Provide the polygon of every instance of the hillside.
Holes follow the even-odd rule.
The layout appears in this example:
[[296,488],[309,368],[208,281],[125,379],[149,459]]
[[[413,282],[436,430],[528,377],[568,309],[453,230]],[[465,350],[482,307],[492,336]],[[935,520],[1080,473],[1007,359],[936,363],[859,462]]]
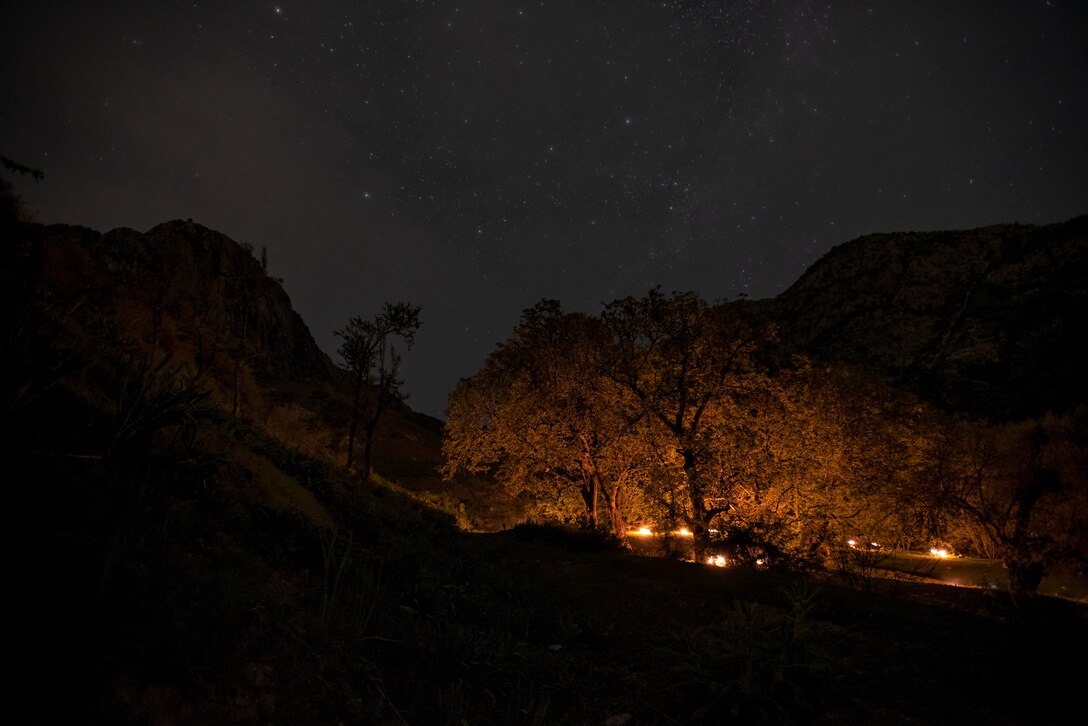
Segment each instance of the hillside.
[[[52,225],[37,229],[41,259],[40,284],[44,291],[75,312],[81,307],[94,313],[67,319],[85,329],[99,323],[121,339],[178,355],[197,366],[201,373],[216,366],[219,358],[248,343],[253,352],[247,351],[255,379],[267,384],[282,380],[331,384],[336,368],[318,347],[281,286],[271,279],[249,249],[216,232],[187,220],[162,223],[144,233],[121,227],[104,234],[82,227]],[[231,328],[244,311],[249,317],[248,341],[241,341],[242,331],[233,337]]]
[[[174,220],[142,233],[122,227],[103,234],[86,228],[65,225],[31,226],[30,245],[25,249],[23,279],[34,285],[60,348],[92,348],[90,341],[110,349],[99,354],[120,355],[160,366],[188,385],[207,393],[218,406],[250,421],[260,421],[264,429],[305,453],[331,463],[343,461],[348,430],[350,379],[318,348],[309,329],[293,309],[285,288],[271,276],[263,253],[191,221]],[[476,482],[466,479],[443,483],[434,472],[440,462],[441,422],[396,404],[377,431],[375,470],[452,511],[457,511],[459,498],[472,499]],[[518,507],[498,494],[461,519],[467,526],[492,528],[511,525],[518,517]]]
[[[480,486],[466,479],[436,496],[439,423],[401,407],[382,426],[375,481],[368,483],[341,467],[347,406],[342,375],[314,343],[283,290],[248,248],[190,222],[171,222],[144,233],[26,225],[8,214],[0,257],[0,398],[3,413],[0,450],[9,472],[2,558],[14,608],[3,711],[16,723],[95,723],[649,724],[1057,721],[1077,706],[1075,661],[1088,643],[1082,606],[1043,598],[1022,608],[998,591],[918,585],[925,572],[888,582],[862,570],[846,573],[857,589],[799,574],[711,568],[619,552],[596,537],[538,525],[490,535],[469,535],[455,525],[458,487]],[[517,511],[492,488],[493,512],[465,513],[495,528]]]
[[1000,420],[1028,418],[1088,401],[1088,338],[1084,334],[1084,322],[1088,317],[1088,216],[1044,227],[1003,225],[967,231],[868,235],[833,248],[786,291],[768,303],[772,316],[780,323],[784,339],[796,349],[823,360],[847,362],[873,368],[918,391],[944,408]]

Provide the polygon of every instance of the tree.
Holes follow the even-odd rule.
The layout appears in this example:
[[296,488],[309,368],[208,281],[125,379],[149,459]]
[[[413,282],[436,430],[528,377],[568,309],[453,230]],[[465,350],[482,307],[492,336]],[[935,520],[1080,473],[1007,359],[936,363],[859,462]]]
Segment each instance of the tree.
[[1088,416],[1082,408],[1061,416],[1048,415],[1038,420],[990,426],[977,422],[963,422],[947,428],[944,444],[934,458],[935,503],[943,507],[940,514],[947,519],[948,535],[960,548],[1001,559],[1008,573],[1010,590],[1014,596],[1033,596],[1050,567],[1061,560],[1083,565],[1088,547],[1088,478]]
[[668,298],[655,288],[642,299],[626,298],[607,305],[602,316],[611,336],[609,378],[629,394],[649,423],[653,424],[669,442],[681,475],[676,479],[682,485],[688,506],[686,514],[694,539],[696,557],[701,559],[707,546],[711,519],[730,508],[731,468],[723,467],[715,455],[723,420],[739,415],[737,405],[747,393],[766,383],[759,355],[762,346],[774,338],[774,326],[761,324],[743,305],[709,306],[693,293],[675,293]]
[[480,372],[462,382],[451,396],[444,443],[447,477],[459,471],[496,471],[502,483],[513,492],[533,496],[545,516],[580,520],[589,528],[606,529],[620,541],[627,539],[623,513],[625,494],[644,456],[641,439],[617,402],[625,393],[602,373],[608,334],[599,319],[579,313],[564,313],[556,300],[545,300],[524,312],[513,334],[490,355]]
[[334,335],[344,340],[338,352],[353,375],[354,384],[346,460],[346,466],[350,469],[354,460],[354,449],[359,423],[363,425],[364,439],[363,476],[369,478],[371,469],[374,435],[379,419],[392,402],[401,399],[400,388],[401,382],[397,377],[401,358],[392,341],[399,337],[407,349],[411,348],[420,325],[420,307],[403,302],[391,303],[386,302],[380,314],[369,320],[356,316],[350,319],[344,329],[334,331]]
[[748,555],[808,566],[843,551],[849,538],[899,545],[924,533],[919,524],[919,494],[913,486],[927,451],[924,422],[917,402],[861,372],[839,367],[814,366],[804,358],[795,358],[732,399],[736,411],[719,422],[720,440],[714,449],[716,466],[731,470],[730,508],[721,515],[722,529],[750,550]]
[[0,156],[0,162],[7,171],[24,175],[30,175],[36,181],[44,180],[44,173],[40,170],[30,167],[14,161],[3,156]]

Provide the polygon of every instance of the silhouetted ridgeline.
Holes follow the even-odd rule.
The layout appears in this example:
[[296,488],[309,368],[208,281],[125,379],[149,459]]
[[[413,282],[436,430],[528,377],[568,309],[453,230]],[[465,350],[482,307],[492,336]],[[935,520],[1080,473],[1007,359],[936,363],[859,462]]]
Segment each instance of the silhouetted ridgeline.
[[860,364],[886,372],[896,381],[910,386],[944,408],[1000,420],[1028,418],[1088,401],[1088,334],[1088,215],[1063,223],[1044,226],[1002,225],[964,231],[869,235],[835,247],[785,292],[767,304],[780,323],[785,341],[819,359]]
[[[1088,314],[1088,215],[1063,223],[1044,226],[1002,225],[964,231],[868,235],[833,248],[780,297],[760,303],[779,324],[785,345],[821,360],[840,361],[871,367],[918,391],[944,408],[999,420],[1028,418],[1088,400],[1088,337],[1082,333]],[[212,369],[241,354],[256,383],[266,387],[287,379],[328,383],[338,370],[316,344],[281,286],[272,281],[250,250],[219,233],[188,221],[171,221],[143,233],[121,228],[102,235],[87,228],[57,225],[40,228],[42,285],[65,306],[64,320],[81,320],[79,311],[111,312],[113,321],[100,320],[122,338],[139,341]]]
[[161,224],[144,233],[121,227],[104,234],[80,226],[52,225],[41,229],[43,284],[55,296],[69,300],[72,306],[116,315],[114,320],[102,320],[120,337],[190,357],[200,366],[214,366],[222,356],[244,355],[258,378],[266,382],[284,378],[329,382],[335,367],[317,345],[280,284],[271,278],[247,247],[191,221],[174,221]]
[[[103,234],[77,225],[27,225],[19,277],[30,281],[47,325],[50,347],[70,351],[72,359],[130,357],[155,365],[164,360],[166,370],[177,372],[178,381],[207,392],[221,409],[260,423],[266,430],[303,451],[330,461],[343,460],[352,387],[349,376],[318,347],[309,329],[293,308],[284,286],[272,276],[276,259],[267,262],[263,253],[191,221],[172,220],[142,233],[122,227]],[[397,402],[376,431],[375,469],[407,486],[440,490],[442,497],[465,482],[443,483],[435,472],[440,459],[441,423]],[[483,511],[479,520],[485,527],[511,523],[510,513]]]

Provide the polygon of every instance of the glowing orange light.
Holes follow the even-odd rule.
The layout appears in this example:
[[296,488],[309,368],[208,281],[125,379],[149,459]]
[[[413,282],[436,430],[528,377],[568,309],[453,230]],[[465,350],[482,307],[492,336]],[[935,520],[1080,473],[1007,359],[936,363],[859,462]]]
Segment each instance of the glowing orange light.
[[680,537],[688,537],[693,536],[692,532],[686,528],[680,528],[677,533]]
[[856,548],[857,544],[856,540],[852,539],[848,539],[850,540],[847,540],[847,544],[852,548]]
[[653,533],[649,528],[645,527],[641,527],[634,533],[640,536],[651,536]]
[[936,557],[942,558],[946,558],[950,556],[947,549],[939,548],[933,548],[929,550],[930,554]]
[[725,556],[718,554],[720,555],[708,556],[706,559],[706,564],[713,566],[719,567],[723,567],[727,566],[728,562]]

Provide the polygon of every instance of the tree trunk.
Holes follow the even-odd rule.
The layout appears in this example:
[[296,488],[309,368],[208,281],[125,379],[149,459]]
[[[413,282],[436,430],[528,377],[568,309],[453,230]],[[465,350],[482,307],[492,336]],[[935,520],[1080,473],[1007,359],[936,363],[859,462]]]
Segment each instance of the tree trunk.
[[587,525],[593,529],[597,529],[599,525],[599,513],[598,509],[599,489],[599,482],[595,476],[589,475],[582,471],[582,477],[581,494],[584,505]]
[[592,456],[588,438],[583,434],[579,436],[582,444],[582,465],[583,479],[589,482],[591,495],[590,520],[592,528],[596,531],[600,526],[598,501],[600,497],[602,488],[601,481]]
[[591,476],[592,502],[592,525],[594,530],[599,529],[599,510],[598,503],[600,495],[600,481],[595,472]]
[[699,478],[696,457],[693,449],[686,449],[681,452],[684,462],[683,468],[687,482],[689,499],[692,509],[692,517],[691,526],[693,538],[693,547],[695,562],[702,562],[705,558],[709,542],[708,522],[709,518],[702,489],[702,484]]
[[1046,570],[1045,563],[1031,545],[1030,523],[1034,508],[1046,492],[1060,487],[1060,482],[1055,472],[1047,469],[1037,469],[1031,472],[1030,477],[1018,490],[1016,499],[1017,507],[1012,536],[1004,538],[1012,550],[1004,557],[1004,565],[1009,574],[1010,592],[1014,598],[1035,596]]
[[624,547],[629,549],[629,544],[621,507],[621,483],[617,483],[607,492],[608,497],[610,517],[613,533],[617,539]]
[[352,407],[347,450],[346,464],[346,468],[350,470],[353,462],[354,454],[354,447],[357,430],[359,414],[359,398],[361,393],[362,383],[362,376],[361,372],[357,372],[352,403]]
[[591,492],[583,476],[581,484],[579,486],[579,493],[583,502],[583,519],[587,527],[591,519],[591,510],[592,506],[591,499]]
[[1015,553],[1005,558],[1003,564],[1008,573],[1010,593],[1016,602],[1025,597],[1034,597],[1037,593],[1046,570],[1044,562],[1037,560],[1032,560],[1029,553]]
[[374,437],[377,423],[377,416],[368,422],[364,429],[365,434],[364,445],[363,468],[363,476],[365,481],[369,481],[371,476],[372,457]]

